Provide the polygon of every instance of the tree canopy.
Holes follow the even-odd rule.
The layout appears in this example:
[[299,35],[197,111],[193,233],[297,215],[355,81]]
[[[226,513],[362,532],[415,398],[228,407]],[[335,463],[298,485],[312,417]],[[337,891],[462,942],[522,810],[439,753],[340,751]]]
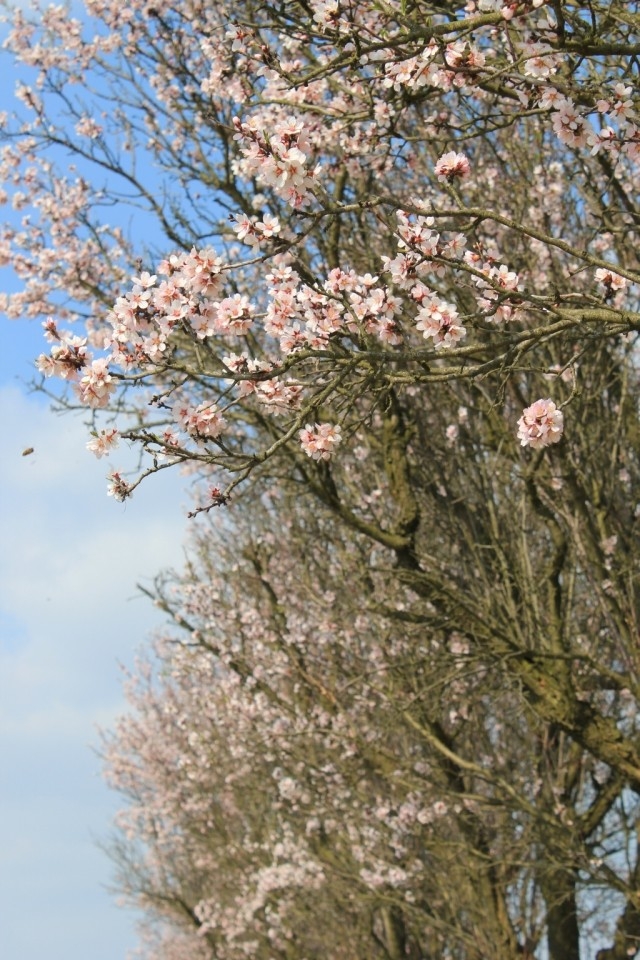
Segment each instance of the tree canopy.
[[640,9],[636,2],[369,0],[209,3],[199,0],[84,0],[84,15],[53,5],[32,16],[17,9],[6,46],[34,79],[19,85],[20,110],[0,128],[5,199],[14,209],[1,231],[0,254],[24,284],[1,302],[10,317],[42,317],[49,346],[37,365],[62,406],[84,406],[92,417],[91,452],[110,458],[124,441],[141,454],[136,475],[111,468],[108,491],[117,501],[140,495],[156,471],[180,467],[195,481],[191,557],[184,571],[159,577],[154,597],[172,624],[130,678],[131,711],[104,741],[107,776],[127,800],[113,845],[120,891],[146,913],[146,955],[169,960],[314,960],[489,960],[623,960],[640,950],[640,862],[637,845],[640,751],[638,730],[640,445],[638,345],[640,129],[637,125]]

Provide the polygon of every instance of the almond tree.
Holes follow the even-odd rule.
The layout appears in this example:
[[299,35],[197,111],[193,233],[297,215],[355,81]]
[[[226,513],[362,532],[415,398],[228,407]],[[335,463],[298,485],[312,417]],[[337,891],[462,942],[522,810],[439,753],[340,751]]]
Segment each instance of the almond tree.
[[[7,46],[39,76],[18,90],[23,116],[3,122],[3,170],[14,214],[3,232],[2,257],[25,282],[3,305],[10,316],[42,316],[50,348],[38,368],[72,387],[58,402],[90,408],[94,421],[90,450],[102,457],[124,440],[140,450],[141,470],[134,478],[113,469],[108,492],[123,501],[155,471],[181,465],[201,484],[193,511],[218,531],[204,539],[200,560],[162,603],[194,639],[160,650],[169,674],[134,698],[141,720],[128,720],[110,750],[112,769],[126,759],[127,774],[114,778],[140,811],[130,830],[149,852],[121,851],[130,895],[179,926],[158,952],[195,955],[188,930],[200,930],[199,949],[211,956],[529,956],[618,958],[635,954],[639,929],[635,832],[640,756],[636,727],[638,615],[637,496],[638,483],[637,252],[639,134],[635,98],[637,2],[428,2],[162,3],[85,1],[85,20],[51,6],[35,20],[17,11]],[[129,206],[143,220],[127,234],[110,215]],[[195,762],[203,779],[179,773]]]
[[[553,544],[524,489],[519,498],[524,521],[512,528],[512,543],[491,540],[491,524],[508,527],[514,499],[493,495],[490,517],[481,509],[496,468],[488,447],[470,468],[464,505],[446,472],[450,457],[442,432],[422,473],[424,514],[434,526],[420,543],[423,557],[454,531],[450,561],[430,577],[429,592],[405,586],[390,552],[358,534],[345,541],[342,524],[294,489],[289,498],[255,500],[227,533],[217,525],[202,527],[191,566],[180,580],[159,581],[156,598],[181,630],[159,639],[157,675],[147,666],[138,670],[130,694],[135,713],[124,719],[105,749],[111,781],[130,801],[120,827],[144,846],[116,843],[120,890],[148,911],[152,929],[167,921],[187,952],[195,942],[208,956],[465,957],[544,955],[545,937],[552,956],[591,956],[617,936],[614,957],[633,948],[637,934],[632,871],[636,802],[627,781],[533,708],[509,661],[518,657],[546,670],[549,684],[570,664],[574,699],[599,708],[634,740],[635,696],[602,672],[602,656],[619,657],[622,645],[605,624],[612,599],[628,572],[611,559],[609,584],[602,595],[585,574],[577,540],[568,544],[561,575],[573,580],[575,596],[563,615],[567,653],[553,653],[552,572]],[[359,478],[384,475],[373,449],[351,466]],[[513,646],[502,658],[488,653],[501,635]],[[383,509],[391,505],[387,490],[374,490],[372,499]],[[443,510],[441,486],[447,482],[454,506]],[[512,566],[508,581],[499,571],[505,561]],[[558,493],[565,504],[573,499],[564,486]]]

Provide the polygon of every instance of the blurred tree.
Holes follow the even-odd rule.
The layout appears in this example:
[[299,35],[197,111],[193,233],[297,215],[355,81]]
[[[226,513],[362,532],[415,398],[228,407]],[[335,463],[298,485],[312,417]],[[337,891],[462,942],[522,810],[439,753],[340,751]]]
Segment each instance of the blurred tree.
[[[93,410],[92,452],[105,456],[124,438],[141,452],[140,473],[111,472],[109,493],[123,501],[155,471],[182,465],[198,483],[194,553],[185,573],[159,582],[156,598],[177,625],[131,680],[132,713],[104,743],[109,777],[129,801],[114,848],[122,891],[149,916],[148,954],[164,958],[362,958],[616,960],[636,954],[640,941],[637,831],[640,759],[637,724],[639,456],[637,248],[640,134],[636,125],[640,9],[631,2],[420,2],[162,3],[85,1],[85,19],[51,6],[33,20],[16,10],[7,44],[20,62],[40,71],[31,86],[21,84],[22,116],[3,119],[3,172],[14,213],[2,231],[2,258],[24,281],[23,291],[3,299],[10,316],[43,316],[51,347],[38,368],[72,384],[58,402]],[[127,208],[136,212],[130,234],[117,225]]]

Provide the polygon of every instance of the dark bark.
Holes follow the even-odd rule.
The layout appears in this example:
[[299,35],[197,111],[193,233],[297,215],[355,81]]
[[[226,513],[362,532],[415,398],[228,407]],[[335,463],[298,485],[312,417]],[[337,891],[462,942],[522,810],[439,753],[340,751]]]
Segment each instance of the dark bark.
[[580,960],[579,931],[576,902],[576,877],[572,870],[551,868],[541,874],[541,888],[547,907],[547,939],[550,960]]

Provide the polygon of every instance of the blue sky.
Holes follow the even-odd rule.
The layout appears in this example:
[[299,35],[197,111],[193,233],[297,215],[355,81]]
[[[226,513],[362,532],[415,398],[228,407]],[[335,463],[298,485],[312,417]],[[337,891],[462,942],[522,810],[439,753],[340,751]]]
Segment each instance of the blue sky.
[[[132,918],[118,909],[102,887],[109,880],[110,864],[94,842],[106,836],[117,802],[100,780],[100,764],[90,745],[97,743],[96,725],[108,727],[123,707],[118,662],[131,665],[135,651],[160,620],[152,606],[136,594],[135,582],[147,582],[160,567],[180,564],[185,521],[178,477],[162,476],[142,496],[120,505],[106,497],[105,464],[85,451],[86,431],[80,419],[55,416],[40,400],[4,378],[0,384],[0,415],[5,434],[0,472],[0,525],[3,547],[0,556],[0,955],[5,960],[35,960],[45,955],[51,960],[114,960],[134,945]],[[12,324],[14,357],[20,354],[21,325]],[[21,456],[26,445],[35,448],[32,456]]]
[[[29,390],[35,356],[45,348],[39,323],[9,320],[0,314],[0,419],[4,433],[0,463],[0,848],[0,958],[10,960],[118,960],[136,945],[134,917],[117,906],[106,890],[112,868],[96,842],[108,836],[110,821],[120,801],[103,786],[97,754],[97,726],[108,727],[124,708],[119,664],[132,665],[135,652],[162,622],[152,605],[135,591],[137,581],[148,585],[160,568],[181,565],[188,497],[178,473],[165,472],[148,482],[131,501],[121,505],[106,496],[108,461],[96,459],[84,448],[89,435],[81,417],[54,415],[46,398]],[[0,109],[8,108],[12,85],[5,82],[0,89]],[[0,291],[13,288],[9,271],[0,269]],[[112,467],[127,466],[120,449],[114,453]]]

